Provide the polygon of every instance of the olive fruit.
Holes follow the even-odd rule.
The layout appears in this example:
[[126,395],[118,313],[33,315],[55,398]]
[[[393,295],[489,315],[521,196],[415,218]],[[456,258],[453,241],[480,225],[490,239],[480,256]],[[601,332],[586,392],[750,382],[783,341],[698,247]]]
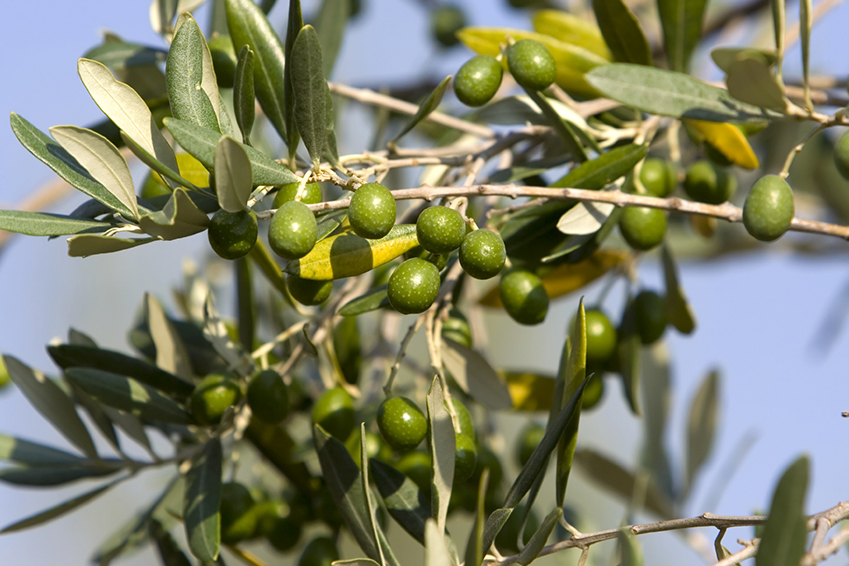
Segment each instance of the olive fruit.
[[549,296],[539,277],[530,271],[515,269],[501,276],[499,285],[500,297],[506,311],[515,321],[525,325],[535,325],[543,322],[547,314],[549,303]]
[[208,240],[214,252],[223,258],[233,260],[243,257],[249,253],[257,241],[258,229],[256,214],[252,211],[242,211],[231,213],[220,209],[212,217],[208,226]]
[[655,292],[648,290],[643,290],[635,296],[633,303],[634,322],[642,343],[648,345],[657,341],[664,333],[668,320],[665,299]]
[[617,347],[617,332],[607,316],[601,311],[597,309],[588,309],[585,311],[586,323],[587,353],[587,364],[603,365],[615,354]]
[[289,407],[288,389],[281,376],[275,370],[263,370],[253,377],[249,383],[247,390],[247,401],[254,416],[267,423],[274,424],[281,422],[288,415]]
[[396,215],[396,204],[391,191],[380,183],[373,182],[361,185],[351,198],[348,213],[348,219],[353,230],[359,236],[369,239],[378,239],[387,235],[395,223]]
[[480,229],[467,233],[460,247],[459,260],[464,271],[473,278],[484,280],[489,279],[501,272],[506,260],[506,248],[500,235],[490,230]]
[[618,223],[622,236],[633,249],[646,251],[655,247],[663,241],[667,226],[666,214],[661,210],[652,208],[628,206],[623,212]]
[[285,259],[292,260],[299,259],[311,251],[315,245],[317,238],[317,225],[315,217],[308,207],[301,202],[289,201],[279,207],[270,221],[268,232],[269,245],[276,254]]
[[417,238],[421,246],[429,252],[437,254],[447,254],[458,248],[461,244],[466,234],[466,225],[463,216],[456,210],[442,206],[434,206],[425,209],[419,216],[416,223]]
[[593,408],[598,404],[602,397],[604,392],[604,381],[600,374],[595,374],[590,377],[583,391],[581,407],[582,410],[588,410]]
[[474,426],[471,416],[466,406],[456,397],[452,397],[451,402],[456,413],[461,434],[463,434],[474,440],[476,437]]
[[198,422],[203,425],[213,425],[218,424],[227,408],[237,403],[241,398],[241,391],[238,381],[229,375],[221,374],[210,374],[205,377],[195,388],[190,397],[189,404],[191,413]]
[[[369,431],[366,431],[366,451],[368,458],[375,458],[382,461],[389,461],[392,457],[392,451],[379,435]],[[354,461],[359,465],[361,457],[360,451],[361,447],[361,440],[359,430],[355,429],[346,441],[345,446]]]
[[463,313],[458,310],[452,308],[448,313],[448,317],[443,323],[441,333],[442,337],[452,340],[466,347],[471,347],[473,342],[470,327],[468,321]]
[[501,84],[503,75],[503,68],[500,62],[494,57],[490,55],[478,55],[465,63],[459,70],[454,78],[454,90],[459,100],[464,104],[471,107],[478,107],[484,105],[493,98]]
[[277,550],[281,552],[289,551],[297,545],[300,539],[302,530],[301,523],[288,516],[276,517],[271,524],[268,531],[265,536],[269,543]]
[[477,460],[477,449],[474,440],[465,434],[460,433],[455,435],[455,458],[454,481],[456,483],[466,481],[475,471]]
[[234,87],[234,79],[237,62],[237,58],[233,44],[230,36],[225,34],[214,34],[207,42],[212,61],[217,83],[219,87],[230,88]]
[[308,306],[314,306],[322,304],[330,295],[332,290],[333,284],[332,280],[325,281],[304,279],[296,276],[289,276],[286,280],[286,285],[289,292],[298,303]]
[[532,454],[544,437],[546,430],[545,426],[535,423],[529,423],[519,434],[520,439],[517,448],[516,457],[520,465],[523,466],[528,462]]
[[391,275],[388,283],[387,292],[389,301],[392,307],[402,314],[422,313],[429,308],[437,297],[440,285],[439,271],[431,262],[418,258],[412,258],[402,263]]
[[431,28],[433,35],[442,46],[447,47],[451,47],[459,43],[459,38],[456,37],[456,33],[466,25],[466,20],[464,12],[458,7],[453,5],[442,5],[433,9],[431,13]]
[[677,175],[671,162],[660,158],[647,158],[641,167],[639,179],[646,190],[654,196],[664,198],[671,194],[677,183]]
[[257,516],[254,510],[255,502],[249,490],[242,484],[235,481],[221,484],[220,493],[220,522],[221,542],[225,544],[234,544],[253,536],[257,527]]
[[833,156],[834,162],[839,172],[845,179],[849,180],[849,131],[839,139],[833,150]]
[[409,477],[419,488],[423,492],[427,493],[430,492],[432,460],[429,452],[419,451],[414,451],[404,454],[395,465],[395,469]]
[[298,561],[298,566],[329,566],[335,561],[339,560],[339,553],[335,543],[330,538],[324,537],[317,537],[309,542],[304,549]]
[[690,166],[687,171],[683,186],[685,191],[689,197],[698,202],[709,204],[720,204],[730,199],[736,190],[737,186],[736,177],[717,167],[708,161],[702,160]]
[[556,64],[554,59],[547,47],[539,41],[531,39],[522,39],[509,46],[506,53],[508,69],[518,84],[526,89],[535,91],[544,90],[552,84],[556,77]]
[[[287,202],[294,201],[299,189],[299,182],[293,182],[282,186],[275,195],[272,208],[277,209]],[[312,204],[317,204],[322,202],[322,193],[319,183],[312,182],[306,184],[304,192],[300,201],[307,205]]]
[[343,442],[348,438],[355,425],[355,412],[351,396],[343,388],[335,387],[324,392],[314,405],[312,412],[312,419],[314,423],[319,425],[332,436]]
[[792,221],[795,211],[793,193],[786,180],[776,175],[767,175],[757,180],[750,190],[743,208],[743,223],[750,235],[759,240],[768,242],[777,239],[787,231]]
[[377,414],[377,424],[383,438],[391,447],[400,452],[406,452],[415,448],[420,444],[427,434],[428,422],[426,417],[413,401],[405,397],[394,396],[386,399],[380,404]]

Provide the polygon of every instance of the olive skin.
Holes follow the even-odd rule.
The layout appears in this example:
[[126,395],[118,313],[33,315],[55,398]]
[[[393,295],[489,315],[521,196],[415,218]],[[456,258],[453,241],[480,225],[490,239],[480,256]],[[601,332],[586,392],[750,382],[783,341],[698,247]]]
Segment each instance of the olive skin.
[[451,309],[448,314],[448,318],[443,323],[441,333],[442,337],[452,340],[467,347],[472,347],[473,342],[471,333],[471,329],[467,319],[463,313],[455,309]]
[[833,152],[833,159],[838,171],[845,179],[849,180],[849,133],[845,133],[840,139],[835,146]]
[[[272,208],[277,209],[285,203],[294,200],[298,192],[299,186],[299,182],[293,182],[282,186],[275,195]],[[322,203],[322,193],[319,183],[314,182],[305,184],[305,190],[301,200],[305,205]]]
[[253,211],[240,211],[235,213],[219,210],[213,215],[208,227],[208,238],[210,245],[217,255],[225,259],[234,260],[246,256],[254,246],[257,240],[258,228],[256,216]]
[[287,289],[294,299],[299,303],[308,306],[316,306],[325,302],[330,295],[333,287],[333,280],[326,281],[310,280],[305,279],[294,276],[288,276],[286,280]]
[[620,232],[628,244],[635,250],[647,251],[659,245],[663,240],[667,226],[666,216],[662,210],[644,207],[626,207],[619,221]]
[[255,416],[266,423],[275,424],[285,419],[289,412],[289,404],[288,389],[282,378],[275,370],[263,370],[253,377],[248,386],[246,398],[252,412]]
[[529,423],[520,434],[520,439],[516,453],[516,459],[522,467],[528,462],[532,454],[544,437],[546,430],[545,426],[535,423]]
[[460,247],[459,258],[462,267],[467,274],[474,278],[483,280],[492,278],[500,273],[506,261],[506,248],[500,235],[490,230],[480,229],[471,232],[466,235]]
[[556,64],[554,59],[547,47],[538,41],[531,39],[522,39],[507,48],[507,62],[509,71],[519,85],[528,90],[539,91],[548,88],[554,81],[556,77]]
[[412,314],[424,312],[432,305],[438,294],[440,285],[439,271],[431,262],[418,258],[412,258],[401,264],[390,276],[387,289],[388,299],[393,308],[403,314]]
[[466,25],[466,20],[464,12],[458,7],[453,5],[442,5],[433,9],[431,13],[431,30],[434,37],[443,47],[453,47],[459,43],[456,33]]
[[460,433],[465,435],[474,440],[476,438],[476,434],[471,416],[466,406],[460,400],[455,397],[452,397],[451,402],[458,419],[460,429]]
[[351,396],[343,388],[337,387],[325,391],[315,404],[312,411],[312,419],[314,423],[319,425],[332,436],[343,442],[349,437],[356,423],[355,412]]
[[677,183],[677,175],[673,165],[669,161],[658,158],[649,158],[644,161],[640,171],[640,180],[645,189],[652,195],[660,198],[664,198],[671,194]]
[[195,388],[189,399],[190,412],[201,425],[217,425],[227,408],[237,403],[241,398],[241,391],[238,381],[229,375],[221,374],[209,374]]
[[298,561],[298,566],[330,566],[334,561],[339,560],[339,553],[335,543],[330,538],[324,537],[317,537],[308,543],[304,549]]
[[348,218],[353,231],[358,235],[367,239],[378,239],[384,237],[394,225],[396,217],[396,204],[391,192],[388,188],[378,183],[365,183],[352,196],[348,211]]
[[604,394],[604,381],[600,374],[593,374],[589,379],[583,393],[581,407],[582,410],[589,410],[598,405]]
[[252,512],[255,505],[255,502],[248,489],[243,484],[235,482],[221,484],[220,496],[221,542],[225,544],[233,544],[252,537],[257,527],[256,514]]
[[301,202],[289,201],[280,206],[272,218],[268,230],[269,245],[276,254],[285,259],[292,260],[299,259],[311,251],[315,245],[317,238],[317,223],[315,217],[308,207]]
[[687,170],[683,187],[688,196],[695,201],[710,204],[721,204],[731,198],[735,192],[737,187],[736,177],[717,167],[708,161],[703,160],[694,164]]
[[475,471],[477,460],[477,448],[473,439],[464,434],[460,433],[455,435],[455,460],[454,483],[459,483],[467,480]]
[[416,225],[417,238],[421,246],[429,252],[437,254],[447,254],[458,248],[462,243],[466,233],[466,224],[462,214],[455,210],[442,206],[433,206],[422,211],[417,220]]
[[394,466],[396,470],[403,473],[413,481],[423,493],[430,493],[432,458],[428,452],[420,451],[412,451],[403,455]]
[[769,242],[777,239],[787,231],[795,214],[794,200],[792,190],[786,181],[777,175],[767,175],[757,180],[752,187],[746,199],[743,209],[743,222],[746,229],[753,237],[761,241]]
[[234,87],[234,79],[237,62],[237,58],[232,41],[230,36],[225,34],[215,34],[207,42],[211,57],[214,71],[216,76],[216,81],[219,87],[230,88]]
[[643,290],[634,298],[633,305],[634,323],[643,345],[650,345],[657,341],[664,333],[668,320],[665,299],[653,291]]
[[502,275],[499,286],[501,300],[508,314],[517,322],[524,325],[534,325],[542,323],[546,317],[549,305],[549,298],[541,279],[535,274],[529,271],[516,269]]
[[384,440],[394,449],[400,452],[406,452],[414,449],[423,441],[427,433],[428,422],[426,417],[415,403],[406,397],[394,396],[384,400],[378,408],[377,419],[378,427]]
[[454,79],[454,90],[459,100],[464,104],[471,107],[478,107],[484,105],[492,99],[501,85],[503,74],[503,68],[500,62],[494,57],[490,55],[479,55],[466,62],[457,73]]
[[587,365],[595,365],[602,366],[615,354],[617,347],[617,332],[607,316],[601,311],[597,309],[587,309],[585,313],[586,321],[587,355]]

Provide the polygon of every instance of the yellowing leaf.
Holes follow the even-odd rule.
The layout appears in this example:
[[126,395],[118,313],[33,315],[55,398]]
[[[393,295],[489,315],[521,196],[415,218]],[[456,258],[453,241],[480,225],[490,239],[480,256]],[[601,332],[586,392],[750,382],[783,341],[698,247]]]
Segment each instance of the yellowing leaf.
[[531,373],[505,372],[503,376],[507,384],[513,403],[514,410],[529,411],[549,411],[554,394],[555,382],[553,377],[539,375]]
[[[588,258],[575,264],[562,264],[541,278],[548,295],[552,299],[568,294],[585,286],[603,275],[630,256],[629,251],[614,249],[601,249]],[[498,285],[494,285],[479,301],[482,305],[492,307],[502,307]]]
[[209,172],[196,158],[189,154],[185,153],[180,153],[176,157],[179,168],[179,172],[182,177],[189,181],[197,187],[209,187]]
[[536,32],[550,36],[560,41],[578,46],[590,51],[610,61],[614,60],[598,26],[566,12],[558,10],[540,10],[533,18],[533,26]]
[[689,127],[696,130],[699,136],[709,143],[733,163],[747,169],[755,169],[759,167],[759,161],[741,130],[729,123],[706,121],[686,118],[681,120]]
[[500,51],[500,44],[507,44],[507,36],[516,39],[534,39],[541,42],[549,49],[557,64],[556,83],[567,92],[588,97],[596,97],[600,95],[584,78],[584,74],[598,66],[606,64],[610,61],[587,49],[554,38],[550,36],[524,30],[505,28],[466,27],[457,32],[457,37],[468,47],[477,53],[497,56]]

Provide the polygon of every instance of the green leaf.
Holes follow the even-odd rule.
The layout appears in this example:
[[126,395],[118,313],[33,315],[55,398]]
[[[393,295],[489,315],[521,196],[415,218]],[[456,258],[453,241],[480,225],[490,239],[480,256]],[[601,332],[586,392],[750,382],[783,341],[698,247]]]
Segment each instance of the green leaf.
[[[88,414],[90,419],[110,445],[116,452],[121,453],[121,445],[112,420],[106,413],[107,407],[103,406],[79,387],[72,382],[69,382],[72,397],[75,403],[83,408]],[[115,414],[121,414],[117,411],[114,411]]]
[[[225,0],[229,32],[236,52],[240,52],[245,45],[249,45],[255,55],[254,78],[257,98],[262,109],[273,125],[282,139],[286,140],[286,128],[284,98],[284,48],[279,38],[259,6],[252,0]],[[261,183],[263,184],[286,184],[284,183]]]
[[175,424],[194,424],[194,419],[181,406],[157,390],[131,378],[97,369],[74,367],[66,371],[67,378],[76,384],[100,403],[132,414],[142,419]]
[[662,27],[665,48],[670,68],[674,71],[684,72],[688,70],[689,60],[692,52],[701,37],[703,17],[708,0],[658,0],[657,5]]
[[786,112],[787,103],[782,86],[777,82],[776,78],[770,70],[768,64],[757,58],[741,58],[731,64],[727,72],[726,83],[730,95],[743,102],[774,110],[782,114]]
[[124,479],[121,479],[87,492],[32,516],[14,523],[0,530],[0,534],[15,532],[36,526],[50,521],[66,514],[96,498]]
[[455,466],[455,433],[451,417],[446,408],[444,394],[439,376],[435,376],[427,395],[428,433],[428,447],[432,460],[431,489],[431,505],[433,514],[440,532],[445,531],[445,525],[454,476]]
[[81,58],[78,62],[78,73],[85,87],[95,102],[107,117],[148,153],[174,171],[179,171],[175,155],[170,145],[160,131],[148,106],[138,93],[125,83],[117,81],[107,67],[96,61]]
[[413,481],[401,472],[389,465],[376,459],[371,459],[370,464],[376,486],[390,515],[407,533],[420,543],[424,544],[425,521],[431,517],[431,509],[430,502]]
[[600,30],[616,61],[650,66],[653,64],[650,45],[636,17],[622,0],[593,0],[592,5]]
[[151,536],[154,540],[161,560],[164,566],[191,566],[191,563],[181,549],[169,532],[156,520],[151,520],[148,528]]
[[374,541],[374,533],[366,516],[367,508],[361,477],[360,469],[353,460],[343,444],[328,434],[318,425],[313,426],[313,437],[321,468],[327,488],[342,515],[349,530],[367,556],[377,561],[381,560],[381,551],[376,547],[379,543],[387,564],[397,566],[398,562],[387,543],[381,529],[377,526],[378,541]]
[[323,153],[323,158],[329,161],[335,167],[341,169],[343,168],[339,161],[338,149],[335,131],[335,118],[333,100],[328,84],[325,82],[325,141]]
[[387,292],[388,284],[383,284],[352,300],[347,303],[339,310],[339,314],[345,317],[355,317],[364,313],[373,311],[390,304],[388,298]]
[[493,511],[487,519],[484,527],[482,548],[484,557],[489,550],[498,534],[506,523],[510,516],[513,510],[512,508],[501,508]]
[[11,467],[0,469],[0,482],[21,486],[36,487],[49,487],[62,485],[82,479],[101,477],[118,472],[122,468],[113,466],[89,467],[61,465],[63,466]]
[[756,566],[785,566],[798,565],[805,553],[807,534],[805,508],[805,501],[809,478],[809,460],[807,456],[802,456],[792,463],[785,471],[776,486],[756,557]]
[[326,79],[330,78],[342,44],[351,6],[351,0],[324,0],[317,16],[315,26],[319,36],[323,58],[323,72]]
[[220,522],[219,507],[222,465],[222,449],[220,440],[216,438],[207,442],[192,459],[190,468],[185,476],[185,492],[183,506],[183,518],[185,523],[186,535],[192,554],[202,561],[213,561],[218,557],[220,544]]
[[627,525],[620,528],[618,539],[619,544],[620,562],[621,566],[644,566],[644,560],[641,546],[635,535]]
[[[136,157],[151,169],[157,173],[179,185],[197,191],[197,187],[190,181],[181,176],[179,172],[171,169],[163,163],[150,154],[133,140],[127,136],[125,132],[121,131],[120,134],[121,138]],[[181,154],[181,159],[187,158],[193,159],[190,155]]]
[[256,98],[254,87],[254,54],[249,45],[244,45],[239,53],[234,78],[233,102],[236,115],[236,121],[246,144],[250,146],[250,135],[255,119],[255,102]]
[[31,236],[56,236],[89,233],[103,232],[113,227],[109,223],[90,220],[86,220],[63,215],[11,210],[0,210],[0,229]]
[[297,129],[316,168],[320,162],[325,145],[326,129],[326,80],[323,75],[321,47],[317,32],[312,26],[307,25],[300,30],[292,48],[291,67],[294,100],[294,118]]
[[293,49],[297,38],[304,25],[300,0],[290,0],[287,24],[287,32],[285,44],[285,59],[287,63],[284,69],[284,110],[287,127],[286,143],[289,149],[290,166],[295,167],[295,156],[300,137],[295,116],[296,112],[296,98],[293,71],[294,65],[287,64],[293,61]]
[[678,118],[682,117],[721,122],[732,121],[744,122],[748,120],[761,121],[777,115],[761,108],[736,100],[725,90],[708,85],[686,74],[638,65],[618,63],[596,68],[585,75],[587,81],[605,96],[627,106],[632,106],[644,112]]
[[148,325],[152,341],[155,347],[156,365],[164,370],[169,372],[186,380],[190,380],[193,374],[192,367],[185,344],[176,327],[167,316],[159,302],[151,295],[146,293],[144,300],[145,318]]
[[[214,165],[215,148],[222,135],[218,132],[197,126],[193,124],[173,118],[167,118],[165,122],[168,129],[180,145],[206,167],[211,169]],[[283,185],[300,180],[286,167],[278,163],[263,153],[251,147],[243,145],[251,164],[253,186],[266,185]]]
[[664,245],[662,249],[662,254],[664,271],[666,286],[666,295],[667,313],[669,321],[677,330],[684,334],[688,334],[692,333],[696,325],[695,318],[690,305],[686,299],[682,289],[679,284],[677,270],[674,259],[668,246]]
[[74,126],[54,126],[49,129],[53,138],[86,169],[93,178],[104,186],[123,206],[117,210],[132,220],[139,220],[139,214],[133,180],[126,160],[117,148],[102,135],[87,129]]
[[537,91],[530,89],[526,89],[526,93],[537,105],[542,111],[566,148],[566,151],[573,156],[575,160],[582,162],[587,161],[588,155],[579,138],[568,122],[564,121],[549,103],[547,98]]
[[243,350],[248,351],[253,350],[255,336],[257,312],[253,282],[253,277],[251,265],[246,258],[240,258],[234,262],[234,269],[236,277],[237,326],[239,343]]
[[612,55],[598,26],[580,17],[561,10],[540,10],[533,15],[533,28],[539,33],[544,34],[588,50],[607,60],[612,60]]
[[551,187],[560,188],[574,188],[590,190],[598,190],[615,181],[631,171],[636,164],[646,156],[648,148],[644,145],[629,144],[609,151],[572,169],[569,173],[554,183]]
[[[549,119],[540,108],[528,95],[518,95],[499,99],[484,106],[473,114],[476,119],[487,123],[503,125],[524,125],[528,123],[545,126],[549,125]],[[576,112],[565,104],[555,99],[546,99],[546,101],[559,117],[583,131],[589,129],[586,121]],[[537,173],[529,172],[526,177]],[[544,171],[550,167],[540,167]]]
[[30,123],[15,113],[11,113],[10,120],[13,132],[22,145],[33,155],[49,167],[73,187],[107,206],[112,210],[117,210],[129,218],[133,218],[132,212],[101,184],[95,180],[71,154],[55,141],[37,129]]
[[450,83],[452,76],[450,75],[439,83],[420,105],[416,113],[394,138],[388,143],[393,145],[409,132],[435,110],[438,108],[444,94]]
[[622,320],[617,331],[617,353],[625,397],[634,416],[641,416],[641,411],[639,394],[640,388],[642,343],[636,327],[636,323],[634,318],[633,297],[629,294],[627,303],[623,313]]
[[[587,478],[616,495],[627,501],[631,501],[633,497],[636,479],[632,473],[603,455],[590,449],[580,449],[575,452],[574,463],[585,472]],[[674,517],[673,505],[671,501],[657,490],[653,483],[649,483],[646,492],[644,504],[645,510],[653,513],[663,519],[670,519]]]
[[470,348],[449,339],[443,339],[442,354],[445,366],[460,387],[465,392],[489,410],[508,410],[514,408],[508,387],[483,356]]
[[596,232],[599,230],[615,208],[615,204],[609,203],[580,202],[564,213],[562,217],[558,220],[557,226],[558,230],[565,234],[585,236]]
[[114,70],[124,69],[130,67],[164,64],[167,57],[167,51],[139,44],[127,42],[123,40],[116,41],[107,41],[102,44],[91,49],[84,54],[83,58],[97,61]]
[[666,429],[670,412],[671,396],[669,356],[665,342],[659,341],[647,348],[642,360],[642,379],[643,398],[645,405],[643,412],[644,430],[644,445],[641,461],[644,468],[648,470],[656,485],[670,499],[674,499],[676,495],[673,483],[669,456],[665,441],[667,433]]
[[[201,88],[206,94],[220,123],[221,132],[227,135],[232,135],[232,128],[226,127],[227,117],[218,87],[211,53],[205,38],[198,28],[201,49],[202,77],[200,84]],[[183,24],[191,21],[197,25],[190,12],[190,8],[179,4],[177,9],[181,11],[175,26],[175,34],[180,32]],[[200,4],[207,0],[182,0],[182,4],[193,2]]]
[[[368,449],[366,435],[366,426],[363,421],[360,425],[360,470],[361,488],[365,496],[367,524],[371,527],[372,541],[379,540],[378,525],[375,516],[375,508],[372,499],[373,495],[371,492],[369,476]],[[385,566],[385,558],[382,553],[382,549],[380,545],[376,545],[380,554],[380,565]]]
[[179,28],[174,36],[169,52],[166,67],[166,75],[170,105],[173,117],[207,128],[218,131],[220,130],[219,122],[210,97],[202,87],[204,77],[203,66],[205,40],[195,20],[189,17]]
[[719,375],[718,371],[711,371],[703,380],[696,395],[691,403],[687,426],[687,446],[686,479],[687,492],[691,487],[697,474],[712,450],[718,421],[719,401]]
[[219,203],[223,210],[233,213],[248,210],[247,202],[251,194],[252,184],[251,165],[247,154],[242,145],[230,137],[222,136],[216,147],[214,160],[215,178],[215,188]]
[[88,257],[93,255],[117,252],[133,248],[137,246],[149,243],[157,240],[157,238],[149,238],[127,239],[108,236],[104,236],[89,234],[80,234],[72,237],[67,240],[68,246],[68,255],[71,257]]
[[30,466],[47,466],[78,465],[86,461],[76,455],[40,444],[0,434],[0,459],[11,461]]
[[540,526],[519,554],[516,562],[524,566],[534,561],[545,545],[563,513],[562,507],[558,507],[547,515]]
[[85,454],[92,458],[98,458],[97,452],[87,428],[75,410],[74,403],[60,387],[41,373],[33,370],[13,357],[7,355],[2,356],[2,360],[13,382],[42,416],[47,420],[64,436]]
[[172,240],[186,237],[201,232],[206,229],[209,223],[209,219],[206,213],[200,210],[183,188],[177,188],[172,194],[162,211],[149,212],[140,219],[139,226],[146,234],[165,240]]
[[774,52],[748,47],[736,47],[734,48],[716,48],[711,51],[711,57],[716,65],[727,74],[730,70],[733,64],[744,59],[757,59],[763,62],[769,67],[776,64],[777,60],[776,56]]
[[267,280],[272,286],[285,296],[289,296],[285,280],[278,265],[265,244],[262,239],[258,239],[256,243],[249,253],[249,257],[260,269]]
[[475,520],[468,538],[464,560],[466,565],[478,565],[483,562],[484,554],[483,543],[485,519],[485,500],[489,480],[490,468],[484,468],[481,474],[478,486],[476,509],[475,510]]
[[453,566],[454,562],[446,544],[444,534],[444,529],[440,529],[433,519],[427,519],[425,527],[425,566]]
[[324,214],[317,219],[317,242],[325,238],[335,231],[344,221],[347,215],[347,209],[340,209]]

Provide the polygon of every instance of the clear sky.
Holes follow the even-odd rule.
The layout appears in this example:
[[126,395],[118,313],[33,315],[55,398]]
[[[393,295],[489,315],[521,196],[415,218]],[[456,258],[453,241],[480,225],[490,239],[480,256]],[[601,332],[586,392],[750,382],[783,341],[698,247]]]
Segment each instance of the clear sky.
[[[847,443],[849,422],[839,414],[849,409],[849,386],[846,369],[849,358],[849,333],[840,333],[826,352],[813,346],[821,324],[834,309],[849,281],[844,256],[796,257],[775,246],[765,253],[682,266],[682,282],[698,316],[698,330],[688,338],[669,331],[674,390],[669,442],[675,465],[681,467],[687,407],[702,377],[713,367],[721,370],[722,414],[714,455],[697,483],[695,497],[685,513],[747,514],[767,506],[773,485],[783,468],[802,452],[812,456],[812,479],[807,511],[817,512],[849,498]],[[155,244],[127,252],[83,260],[67,258],[63,240],[17,238],[0,256],[0,350],[37,367],[53,371],[43,346],[73,326],[90,334],[104,346],[126,350],[126,329],[146,290],[166,299],[170,288],[179,284],[183,257],[208,254],[203,234],[180,242]],[[0,88],[0,110],[17,112],[44,131],[56,124],[88,125],[103,119],[76,75],[76,59],[99,41],[101,32],[108,29],[132,41],[161,46],[160,39],[149,29],[147,0],[88,0],[77,2],[46,0],[36,4],[11,1],[5,8],[3,84]],[[357,85],[402,84],[424,75],[439,78],[454,72],[469,54],[461,47],[441,61],[429,37],[424,8],[411,0],[367,0],[367,12],[350,28],[335,79]],[[10,564],[84,564],[93,547],[142,504],[164,477],[149,474],[61,520],[23,533],[0,537],[0,555]],[[558,301],[543,326],[522,330],[503,315],[493,315],[492,322],[508,330],[503,343],[493,338],[489,350],[498,366],[553,370],[566,322],[576,307],[577,296]],[[619,458],[635,459],[639,448],[639,423],[627,413],[617,384],[610,380],[602,407],[584,418],[580,443]],[[8,126],[0,129],[0,208],[10,208],[55,176],[18,144]],[[0,431],[61,447],[64,442],[13,389],[0,394]],[[845,77],[848,45],[845,27],[849,13],[844,6],[827,17],[814,36],[814,69],[831,69]],[[92,487],[85,483],[63,490],[16,490],[0,485],[0,528]],[[529,27],[529,19],[494,0],[465,1],[473,25]],[[650,564],[701,564],[697,556],[676,544],[671,557],[667,554],[670,537],[644,537]],[[738,442],[750,432],[758,438],[734,475],[726,476],[723,469]],[[660,286],[661,277],[656,265],[648,260],[640,276],[651,286]],[[724,485],[724,494],[714,507],[704,508],[705,495],[717,485]],[[752,538],[747,529],[728,534],[726,547],[736,549],[735,538]],[[615,527],[620,518],[615,509],[598,528]],[[287,2],[280,0],[272,15],[280,22]],[[62,202],[56,210],[71,211],[78,199]],[[610,311],[617,311],[620,292],[611,294]],[[150,564],[150,553],[125,563]],[[846,564],[846,551],[827,564]],[[589,303],[599,294],[596,286],[586,292]],[[308,14],[316,3],[304,1]]]

